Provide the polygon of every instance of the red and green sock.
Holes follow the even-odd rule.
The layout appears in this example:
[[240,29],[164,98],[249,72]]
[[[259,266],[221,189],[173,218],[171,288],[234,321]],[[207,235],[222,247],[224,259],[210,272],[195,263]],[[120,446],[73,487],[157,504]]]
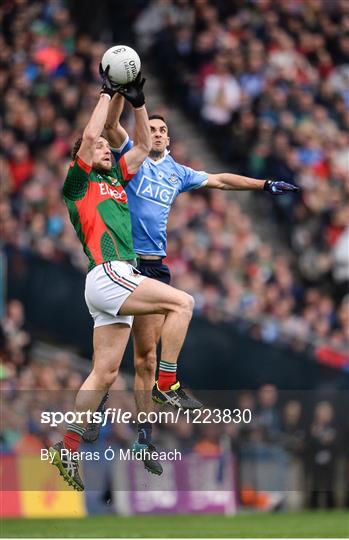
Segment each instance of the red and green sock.
[[80,425],[74,424],[70,424],[65,434],[63,439],[64,447],[72,452],[76,452],[78,449],[82,439],[82,436],[85,430],[85,428]]
[[177,378],[177,363],[172,363],[162,360],[161,360],[159,364],[158,382],[158,386],[160,390],[169,391],[171,386],[176,382]]

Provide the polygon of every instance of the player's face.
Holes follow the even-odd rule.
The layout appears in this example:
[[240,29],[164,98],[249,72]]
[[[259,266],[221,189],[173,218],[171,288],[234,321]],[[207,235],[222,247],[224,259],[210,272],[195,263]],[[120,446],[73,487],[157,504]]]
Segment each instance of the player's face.
[[170,140],[168,136],[168,130],[166,124],[162,120],[158,119],[152,119],[149,121],[151,133],[152,149],[153,152],[164,152],[166,148],[169,144]]
[[112,166],[111,152],[109,144],[107,140],[100,136],[96,143],[93,158],[93,168],[108,171],[110,171]]

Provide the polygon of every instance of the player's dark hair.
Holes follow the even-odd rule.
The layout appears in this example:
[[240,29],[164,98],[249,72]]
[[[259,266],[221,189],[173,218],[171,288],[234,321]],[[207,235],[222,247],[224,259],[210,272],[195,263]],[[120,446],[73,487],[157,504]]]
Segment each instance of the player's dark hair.
[[79,137],[75,142],[73,146],[72,152],[71,153],[71,157],[73,161],[76,159],[76,156],[81,146],[82,141],[82,137]]
[[167,125],[166,121],[164,117],[158,114],[154,114],[152,115],[148,116],[149,120],[156,119],[158,119],[162,121]]
[[[82,142],[82,137],[79,137],[75,142],[73,146],[73,148],[71,152],[71,159],[74,161],[76,158],[76,156],[81,146]],[[102,135],[100,136],[104,138],[106,138],[102,136]]]

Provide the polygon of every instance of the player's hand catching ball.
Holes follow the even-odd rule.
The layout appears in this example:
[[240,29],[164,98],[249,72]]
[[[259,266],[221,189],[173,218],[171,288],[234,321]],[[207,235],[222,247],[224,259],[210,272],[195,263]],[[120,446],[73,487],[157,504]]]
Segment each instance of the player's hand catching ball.
[[279,195],[283,195],[287,193],[288,192],[297,192],[301,191],[299,187],[292,184],[287,183],[283,181],[278,181],[266,180],[265,184],[264,185],[263,190],[267,191],[273,194]]
[[145,78],[142,78],[141,72],[139,72],[135,80],[127,85],[120,86],[117,91],[120,94],[125,97],[126,100],[129,101],[134,108],[138,108],[142,107],[145,103],[145,99],[143,91],[143,87],[145,82]]
[[108,64],[104,70],[101,63],[99,65],[99,71],[102,81],[102,88],[100,93],[103,94],[107,94],[112,98],[114,95],[118,90],[120,85],[113,85],[108,76],[109,70],[110,70],[110,66]]

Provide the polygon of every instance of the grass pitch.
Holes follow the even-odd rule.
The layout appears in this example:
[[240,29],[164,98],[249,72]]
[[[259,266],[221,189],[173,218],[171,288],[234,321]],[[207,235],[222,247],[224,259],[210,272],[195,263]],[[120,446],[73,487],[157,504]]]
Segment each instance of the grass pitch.
[[349,511],[327,511],[268,514],[240,514],[236,516],[228,517],[217,515],[158,515],[125,517],[113,516],[93,516],[80,519],[7,519],[2,521],[1,532],[1,537],[22,538],[55,538],[59,537],[72,538],[96,538],[100,537],[111,538],[175,538],[201,538],[205,537],[242,538],[288,538],[292,537],[305,538],[349,538]]

